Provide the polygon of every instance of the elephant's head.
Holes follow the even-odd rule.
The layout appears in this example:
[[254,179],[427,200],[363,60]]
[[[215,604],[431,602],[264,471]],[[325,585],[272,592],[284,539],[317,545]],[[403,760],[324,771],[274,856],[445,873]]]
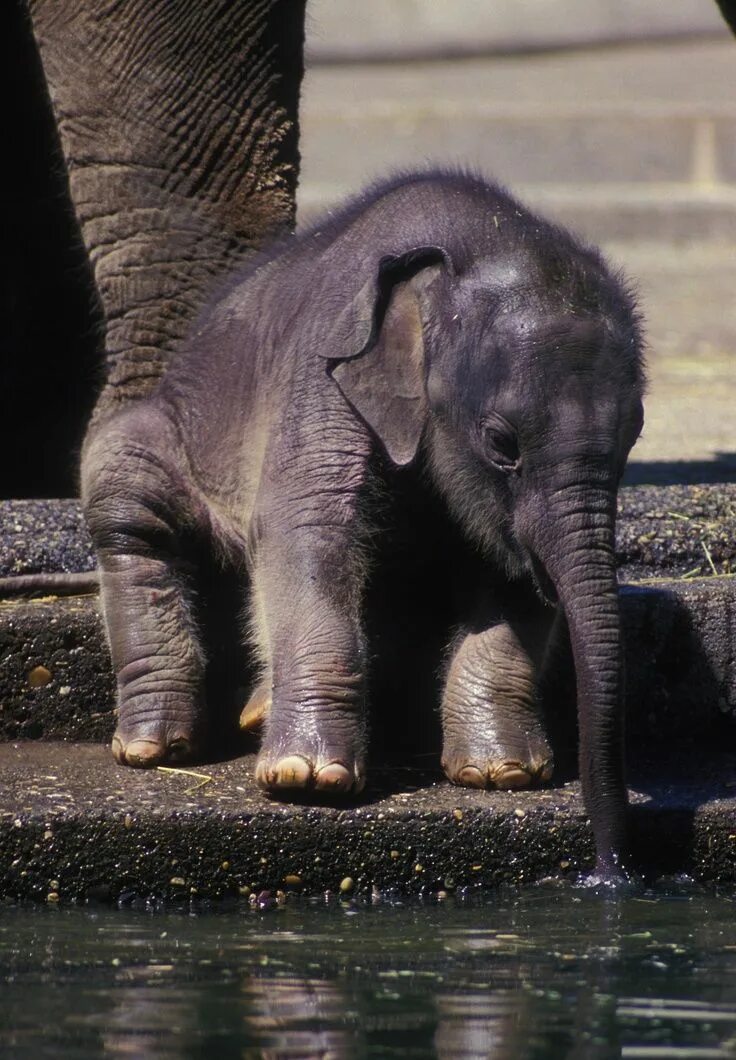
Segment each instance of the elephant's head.
[[345,396],[378,435],[396,465],[411,462],[423,437],[434,479],[469,536],[515,578],[529,571],[545,599],[561,602],[569,624],[577,672],[581,773],[586,803],[595,830],[600,868],[611,873],[622,848],[626,797],[623,773],[620,638],[614,555],[616,492],[628,453],[641,430],[643,378],[637,318],[630,294],[609,272],[598,255],[563,238],[562,248],[542,241],[505,254],[478,258],[459,269],[441,247],[421,247],[399,257],[386,258],[336,322],[341,358],[332,375]]

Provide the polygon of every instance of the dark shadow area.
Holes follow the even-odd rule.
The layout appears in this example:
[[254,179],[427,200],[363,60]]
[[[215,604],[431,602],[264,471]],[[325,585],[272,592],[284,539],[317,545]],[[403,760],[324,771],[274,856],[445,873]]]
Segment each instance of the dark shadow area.
[[[699,607],[697,618],[677,592],[639,588],[621,590],[622,612],[627,671],[627,737],[630,787],[654,800],[657,809],[667,816],[667,827],[657,827],[658,814],[642,813],[634,805],[631,815],[632,856],[638,872],[696,871],[697,859],[695,817],[700,807],[714,798],[734,795],[728,784],[736,778],[736,756],[726,750],[736,747],[736,727],[732,713],[734,704],[728,702],[727,675],[716,670],[713,662],[724,657],[716,640],[721,636],[730,642],[729,615],[722,615],[723,629],[714,628]],[[702,642],[705,631],[712,642],[708,652]]]
[[240,714],[257,680],[258,670],[253,653],[247,647],[245,633],[246,626],[247,582],[245,576],[237,577],[232,570],[223,568],[205,542],[197,553],[199,583],[203,590],[198,597],[198,617],[207,663],[205,693],[209,726],[206,760],[212,762],[229,760],[257,750],[258,740],[255,734],[241,733],[239,726]]
[[[696,826],[696,817],[703,807],[716,799],[733,799],[736,774],[736,751],[724,750],[735,745],[733,736],[718,738],[716,725],[714,733],[699,739],[695,736],[672,741],[658,751],[656,745],[638,746],[630,751],[628,773],[630,790],[647,801],[632,800],[629,824],[631,866],[635,872],[649,878],[682,873],[698,876],[704,851],[699,849],[698,836],[704,829]],[[727,850],[724,854],[724,876],[728,875],[728,861],[733,855]],[[712,848],[708,852],[709,857],[718,858],[718,851]]]
[[736,452],[718,452],[713,460],[681,461],[660,461],[638,462],[634,460],[628,463],[622,485],[670,485],[681,484],[688,485],[710,483],[736,483]]
[[101,336],[94,283],[69,195],[67,176],[44,77],[25,4],[8,0],[0,6],[0,69],[7,155],[0,172],[0,266],[3,276],[0,291],[2,381],[0,387],[0,426],[4,456],[0,472],[0,497],[73,497],[77,492],[78,449],[101,379]]

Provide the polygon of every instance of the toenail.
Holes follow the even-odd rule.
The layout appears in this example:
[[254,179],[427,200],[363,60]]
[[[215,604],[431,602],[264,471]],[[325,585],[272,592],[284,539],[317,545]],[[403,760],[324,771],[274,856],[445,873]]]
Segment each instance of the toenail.
[[340,763],[334,762],[323,767],[316,773],[315,780],[317,786],[323,788],[331,788],[348,791],[352,786],[352,780],[351,775],[345,766]]
[[486,778],[479,768],[473,765],[465,765],[456,775],[457,782],[463,785],[478,788],[482,788],[486,787]]
[[502,790],[513,789],[528,786],[531,782],[531,775],[517,763],[504,763],[491,772],[491,778],[496,787]]
[[144,740],[135,740],[126,746],[123,753],[126,762],[130,765],[142,767],[151,767],[157,765],[163,756],[163,749],[160,744],[154,741]]

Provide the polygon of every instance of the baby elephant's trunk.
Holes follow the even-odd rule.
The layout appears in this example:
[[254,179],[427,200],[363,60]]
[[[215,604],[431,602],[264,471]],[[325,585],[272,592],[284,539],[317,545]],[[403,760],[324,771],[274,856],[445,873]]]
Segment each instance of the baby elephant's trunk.
[[567,618],[576,669],[579,730],[579,759],[583,796],[594,832],[598,872],[608,879],[622,874],[621,860],[625,851],[627,795],[624,774],[624,718],[623,714],[621,638],[614,551],[616,489],[576,482],[547,495],[544,510],[525,534],[528,544],[551,578]]

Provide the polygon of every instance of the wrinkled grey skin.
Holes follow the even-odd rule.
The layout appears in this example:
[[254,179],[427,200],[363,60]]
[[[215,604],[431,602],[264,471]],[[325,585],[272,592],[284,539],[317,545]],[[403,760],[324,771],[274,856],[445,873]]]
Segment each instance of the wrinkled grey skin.
[[[617,485],[642,421],[640,337],[631,298],[596,253],[532,214],[496,187],[465,175],[419,174],[378,186],[325,225],[286,241],[232,278],[206,309],[154,396],[113,416],[90,438],[83,456],[83,501],[100,562],[103,604],[120,694],[120,716],[113,749],[119,761],[138,766],[197,756],[206,736],[208,711],[202,692],[205,661],[193,615],[197,581],[189,542],[204,539],[230,569],[247,574],[248,638],[258,649],[263,676],[249,709],[268,713],[257,766],[257,782],[268,791],[356,792],[364,785],[366,746],[364,592],[381,489],[381,459],[422,478],[422,488],[439,494],[481,566],[450,654],[442,706],[445,772],[458,785],[515,787],[550,777],[553,763],[535,692],[558,611],[567,617],[577,675],[581,774],[602,873],[616,874],[624,842],[626,796],[622,757],[621,658],[613,543]],[[506,606],[515,586],[536,585],[535,605]]]
[[71,195],[105,315],[105,381],[93,417],[91,430],[121,406],[152,393],[214,283],[266,241],[293,226],[299,158],[297,104],[303,68],[302,55],[305,0],[231,0],[201,4],[181,0],[26,0],[43,66],[67,168]]

